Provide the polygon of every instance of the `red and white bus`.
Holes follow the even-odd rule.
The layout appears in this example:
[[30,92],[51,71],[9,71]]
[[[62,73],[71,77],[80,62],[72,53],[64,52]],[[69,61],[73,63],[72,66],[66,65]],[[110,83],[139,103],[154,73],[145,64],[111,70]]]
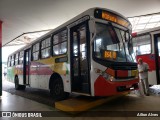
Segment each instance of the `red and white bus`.
[[122,93],[126,91],[130,91],[138,88],[137,68],[137,64],[134,62],[130,53],[133,51],[131,36],[131,25],[129,21],[125,17],[118,13],[111,10],[99,8],[91,8],[60,26],[51,31],[43,36],[39,38],[34,42],[19,50],[15,52],[8,57],[8,80],[15,83],[15,89],[25,89],[25,86],[29,86],[31,87],[50,90],[51,95],[54,97],[61,97],[67,95],[67,93],[74,93],[83,95],[94,96],[108,96]]
[[149,29],[141,32],[134,33],[132,34],[133,38],[134,54],[136,57],[136,59],[141,58],[142,58],[144,62],[146,62],[149,66],[149,75],[148,73],[149,84],[152,85],[160,84],[160,27],[156,27],[156,28]]

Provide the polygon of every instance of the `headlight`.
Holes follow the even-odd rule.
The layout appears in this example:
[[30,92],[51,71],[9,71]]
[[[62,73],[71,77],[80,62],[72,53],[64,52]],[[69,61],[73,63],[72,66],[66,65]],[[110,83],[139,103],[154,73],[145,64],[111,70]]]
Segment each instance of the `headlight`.
[[102,76],[107,80],[114,81],[116,79],[114,77],[106,73],[105,72]]
[[102,76],[107,80],[109,80],[110,76],[109,74],[105,73],[103,73]]
[[112,76],[110,76],[110,81],[115,81],[115,78]]

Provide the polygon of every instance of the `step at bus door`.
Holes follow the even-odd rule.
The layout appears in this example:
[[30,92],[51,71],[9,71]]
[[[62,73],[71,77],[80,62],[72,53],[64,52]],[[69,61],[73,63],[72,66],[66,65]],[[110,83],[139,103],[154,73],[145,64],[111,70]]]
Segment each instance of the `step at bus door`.
[[23,67],[24,71],[23,69],[24,73],[23,75],[24,75],[23,79],[24,77],[23,81],[24,79],[24,84],[29,85],[29,80],[30,76],[29,78],[30,73],[29,75],[30,71],[30,61],[31,55],[31,51],[32,50],[29,49],[25,50],[24,59],[24,69]]
[[155,58],[156,68],[156,72],[157,84],[160,84],[160,34],[155,34],[154,37],[155,45],[154,43],[155,53]]
[[90,94],[90,82],[89,77],[90,79],[89,64],[89,49],[87,41],[88,43],[89,41],[87,35],[88,34],[87,31],[86,23],[80,25],[78,25],[71,28],[70,30],[71,44],[70,42],[71,49],[71,69],[71,88],[72,92],[76,92]]

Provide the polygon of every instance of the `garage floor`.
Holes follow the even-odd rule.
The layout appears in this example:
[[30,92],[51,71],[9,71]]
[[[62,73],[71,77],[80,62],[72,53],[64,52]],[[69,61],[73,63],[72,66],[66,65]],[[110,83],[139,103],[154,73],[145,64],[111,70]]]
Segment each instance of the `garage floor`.
[[[44,119],[49,120],[53,120],[52,116],[55,119],[62,119],[66,120],[75,119],[88,119],[86,120],[95,119],[102,119],[107,120],[105,119],[114,120],[136,120],[134,119],[143,120],[151,120],[149,119],[156,120],[160,120],[160,98],[159,94],[155,95],[148,96],[142,97],[139,96],[134,94],[133,93],[123,97],[115,99],[115,100],[108,102],[104,104],[86,112],[75,115],[71,115],[67,113],[62,112],[48,105],[44,104],[19,96],[3,91],[3,95],[0,99],[0,110],[3,111],[21,111],[19,112],[25,111],[29,111],[36,112],[41,111],[42,113],[46,111],[46,114],[50,115],[52,117],[46,117],[42,116],[42,118],[36,118],[39,120]],[[143,111],[147,111],[147,113],[151,113],[158,114],[159,117],[133,117],[133,112],[134,113],[138,114],[139,113],[146,113]],[[0,118],[0,120],[8,120],[13,119],[17,120],[22,118]],[[126,113],[126,114],[130,113],[132,114],[129,118],[129,116],[120,116],[120,113]],[[111,115],[106,114],[108,113],[108,112],[113,114]],[[30,118],[23,118],[25,119],[32,119]],[[115,117],[118,115],[120,117]],[[31,118],[33,119],[35,120],[35,118]]]

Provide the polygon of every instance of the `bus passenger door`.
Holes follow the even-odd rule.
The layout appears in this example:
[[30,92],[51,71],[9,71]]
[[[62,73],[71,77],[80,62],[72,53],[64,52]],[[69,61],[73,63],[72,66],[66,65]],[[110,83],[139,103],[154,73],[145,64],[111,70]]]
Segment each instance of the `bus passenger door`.
[[30,58],[31,50],[29,49],[27,49],[24,54],[24,66],[23,70],[24,68],[23,72],[24,70],[24,75],[23,80],[24,84],[29,85],[29,80],[30,66]]
[[70,42],[71,50],[71,84],[71,88],[72,92],[74,92],[90,94],[90,88],[89,73],[89,47],[87,46],[89,43],[89,41],[87,35],[87,26],[86,24],[82,24],[80,25],[79,25],[72,27],[70,31],[71,43]]
[[155,52],[155,56],[156,70],[157,84],[160,84],[160,34],[155,34],[154,37],[155,45],[154,43]]

